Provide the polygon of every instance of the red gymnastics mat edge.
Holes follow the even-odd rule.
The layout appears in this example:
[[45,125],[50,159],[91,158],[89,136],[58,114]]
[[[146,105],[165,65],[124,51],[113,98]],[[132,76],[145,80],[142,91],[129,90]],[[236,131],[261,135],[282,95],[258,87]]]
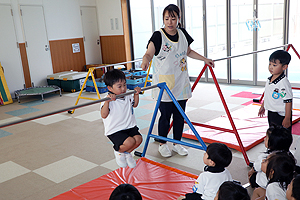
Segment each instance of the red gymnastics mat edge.
[[120,168],[98,178],[70,190],[51,199],[54,200],[84,200],[108,199],[111,193],[119,184],[126,183],[131,184],[137,188],[141,194],[144,200],[161,199],[176,199],[180,196],[186,193],[192,192],[192,188],[198,176],[178,169],[161,164],[143,157],[137,160],[137,166],[134,168]]
[[[227,145],[228,147],[236,150],[240,152],[242,152],[240,146],[238,145],[234,145],[234,144],[223,141],[210,139],[209,138],[201,137],[204,142],[207,143],[212,144],[210,143],[220,142]],[[244,146],[245,151],[247,151],[257,145],[264,141],[264,137],[263,137],[259,139],[247,146]],[[186,138],[194,140],[197,140],[196,136],[185,132],[184,134],[183,132],[183,137]]]
[[[254,103],[232,112],[231,111],[231,115],[237,129],[240,138],[246,151],[252,148],[260,143],[264,140],[266,132],[268,128],[268,123],[267,116],[262,117],[258,117],[259,104]],[[198,126],[194,126],[200,136],[204,142],[208,143],[219,142],[226,144],[229,147],[241,151],[240,147],[237,141],[235,134],[202,127]],[[232,130],[232,127],[229,120],[227,116],[224,115],[220,117],[207,122],[208,125],[216,126]],[[183,137],[189,139],[198,140],[194,134],[191,130],[183,132]],[[300,129],[299,123],[293,125],[292,132],[293,134],[300,135],[298,132]],[[300,109],[293,109],[293,120],[299,118],[300,114]]]

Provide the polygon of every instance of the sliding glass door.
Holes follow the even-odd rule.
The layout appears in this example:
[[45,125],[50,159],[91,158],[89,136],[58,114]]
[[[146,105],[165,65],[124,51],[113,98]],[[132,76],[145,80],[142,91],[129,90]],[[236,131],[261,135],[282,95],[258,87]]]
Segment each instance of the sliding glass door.
[[[299,38],[300,32],[300,1],[296,0],[208,0],[130,0],[133,38],[134,54],[135,59],[141,58],[146,50],[147,43],[153,32],[163,27],[162,11],[169,3],[183,5],[180,9],[184,9],[182,13],[186,30],[194,40],[190,47],[202,55],[215,60],[225,58],[229,55],[234,56],[281,46],[287,41],[284,30],[285,23],[289,25],[288,36],[288,42],[294,45],[300,54],[300,42]],[[221,61],[216,61],[214,71],[218,80],[225,82],[253,84],[263,85],[266,80],[270,75],[268,68],[268,59],[271,53],[277,49],[254,54],[233,58],[230,63],[225,59]],[[300,83],[299,59],[291,49],[292,60],[288,69],[288,77],[292,83],[296,82]],[[200,61],[188,58],[189,73],[191,77],[197,77],[205,64]],[[209,72],[205,78],[210,81],[211,75]],[[285,20],[285,13],[289,13],[289,18]],[[230,37],[226,38],[229,32]],[[229,45],[232,49],[227,49]],[[227,15],[227,11],[231,12]]]
[[[226,0],[218,0],[210,1],[206,0],[206,8],[207,30],[207,37],[208,53],[207,57],[214,59],[227,58],[226,41]],[[222,79],[227,79],[227,61],[223,60],[215,63],[215,67],[214,71],[217,78]],[[210,72],[207,77],[211,77]]]
[[[250,24],[252,23],[253,17],[253,0],[232,0],[231,3],[231,55],[233,56],[248,53],[253,51],[253,34],[253,30]],[[248,55],[246,56],[238,57],[231,59],[232,80],[248,80],[252,81],[253,77],[253,55]]]
[[152,34],[152,26],[151,11],[151,7],[150,0],[130,0],[131,19],[132,29],[133,47],[134,59],[142,58],[146,51],[146,46]]
[[[197,52],[202,55],[204,55],[203,34],[203,22],[202,18],[203,14],[202,0],[185,0],[185,16],[186,22],[185,24],[187,32],[189,33],[194,40],[195,41],[191,44],[191,48]],[[204,66],[204,63],[202,62],[188,57],[187,60],[189,72],[190,77],[197,77]]]
[[[257,46],[258,50],[261,50],[281,46],[283,45],[283,29],[284,23],[283,25],[284,13],[284,0],[258,0],[258,17],[261,27],[257,32],[258,36]],[[275,50],[268,51],[257,54],[257,73],[258,81],[265,81],[270,75],[268,68],[270,54]]]
[[[299,54],[300,54],[300,38],[299,40],[300,34],[300,1],[298,0],[291,0],[290,2],[290,6],[289,27],[289,43],[292,44]],[[292,58],[288,68],[288,78],[291,82],[296,83],[300,83],[300,78],[299,80],[300,74],[300,60],[291,48],[289,51],[290,55],[291,53]]]

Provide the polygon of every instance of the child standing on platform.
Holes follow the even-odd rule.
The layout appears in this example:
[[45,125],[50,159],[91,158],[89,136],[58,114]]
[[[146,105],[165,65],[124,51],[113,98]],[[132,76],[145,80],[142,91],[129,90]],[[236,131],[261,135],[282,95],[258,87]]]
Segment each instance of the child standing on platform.
[[269,126],[275,125],[279,126],[283,126],[283,127],[288,129],[291,134],[292,126],[292,101],[293,97],[291,85],[286,76],[284,72],[287,68],[291,58],[290,54],[286,51],[282,50],[277,50],[270,55],[269,60],[269,70],[272,76],[268,78],[265,86],[264,101],[261,106],[259,110],[258,114],[261,118],[265,114],[265,110],[268,110],[268,120]]
[[[214,200],[215,197],[222,183],[226,181],[232,181],[232,177],[229,171],[224,167],[228,167],[232,160],[232,153],[230,149],[224,144],[220,143],[211,143],[207,148],[206,152],[204,153],[203,160],[204,164],[206,165],[203,172],[200,174],[193,187],[193,193],[189,193],[184,196],[186,197],[179,197],[178,200],[184,199],[188,200],[195,199],[198,197],[207,200]],[[193,198],[188,198],[191,196]]]
[[116,95],[124,94],[127,90],[125,74],[120,70],[114,69],[107,72],[104,77],[104,81],[107,86],[109,93],[107,97],[111,98],[111,100],[105,101],[101,108],[101,116],[103,119],[105,130],[105,135],[112,141],[117,164],[121,167],[125,168],[127,165],[131,168],[135,168],[136,163],[132,156],[131,152],[135,149],[140,145],[142,141],[142,137],[137,126],[136,120],[134,115],[133,108],[137,107],[139,100],[139,94],[141,91],[141,87],[136,87],[134,90],[136,91],[134,95],[127,95],[123,97],[116,99]]

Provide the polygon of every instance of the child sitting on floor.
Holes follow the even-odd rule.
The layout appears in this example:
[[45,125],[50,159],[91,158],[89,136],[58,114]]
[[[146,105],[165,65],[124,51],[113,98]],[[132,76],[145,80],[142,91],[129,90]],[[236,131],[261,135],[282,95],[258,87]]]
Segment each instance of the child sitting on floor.
[[112,70],[107,72],[104,77],[104,81],[109,91],[108,97],[112,100],[105,101],[101,108],[101,116],[103,119],[105,130],[105,135],[112,141],[117,164],[121,167],[125,168],[127,165],[131,168],[135,168],[136,163],[131,154],[131,152],[135,149],[140,145],[142,141],[142,137],[137,126],[136,120],[134,115],[133,108],[138,106],[139,100],[139,93],[141,92],[141,88],[137,86],[134,90],[137,92],[133,95],[127,95],[121,98],[116,99],[116,95],[124,94],[127,90],[125,74],[121,71],[117,69]]
[[137,188],[130,184],[121,184],[115,188],[111,194],[109,200],[142,200],[142,197],[140,193],[137,189]]
[[286,193],[286,198],[289,200],[300,200],[300,175],[298,174],[291,182],[288,186]]
[[266,190],[259,188],[258,196],[252,196],[252,199],[259,200],[265,200],[263,199],[272,200],[286,200],[286,193],[287,187],[290,183],[293,178],[295,167],[296,162],[292,153],[284,151],[276,151],[271,154],[262,162],[261,167],[262,171],[265,172],[268,179],[269,180],[267,185]]
[[[228,167],[232,160],[232,153],[230,149],[224,144],[220,143],[213,143],[208,146],[206,151],[203,157],[203,161],[206,165],[203,172],[200,174],[193,187],[193,192],[194,192],[193,196],[198,196],[205,200],[213,200],[217,193],[221,184],[226,181],[232,181],[232,177],[229,171],[224,167]],[[190,200],[189,195],[190,194],[186,194],[185,197],[180,197],[177,199],[183,199]]]
[[250,200],[250,197],[246,189],[239,184],[234,182],[235,181],[225,181],[220,187],[218,192],[214,200]]
[[[293,140],[291,133],[286,129],[282,127],[276,126],[268,129],[266,133],[266,136],[264,140],[265,147],[267,148],[267,151],[259,155],[257,159],[254,164],[254,166],[248,173],[249,182],[252,188],[256,188],[261,187],[265,190],[268,182],[266,175],[261,169],[261,163],[263,159],[264,159],[270,154],[275,151],[281,151],[279,150],[289,151],[291,145]],[[255,193],[254,191],[254,197],[255,195],[256,191]]]

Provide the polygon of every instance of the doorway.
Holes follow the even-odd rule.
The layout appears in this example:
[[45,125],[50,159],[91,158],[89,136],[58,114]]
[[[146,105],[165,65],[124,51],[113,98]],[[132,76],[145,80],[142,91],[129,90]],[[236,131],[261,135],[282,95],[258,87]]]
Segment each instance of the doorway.
[[85,51],[86,64],[101,64],[102,62],[100,46],[100,39],[98,26],[97,15],[96,7],[87,7],[83,6],[79,9],[81,9],[81,16],[83,31]]
[[46,28],[44,15],[44,11],[42,6],[25,6],[20,6],[24,32],[25,37],[25,41],[30,73],[31,81],[36,86],[44,86],[48,84],[46,79],[47,75],[53,74],[53,71],[51,59],[49,44]]

